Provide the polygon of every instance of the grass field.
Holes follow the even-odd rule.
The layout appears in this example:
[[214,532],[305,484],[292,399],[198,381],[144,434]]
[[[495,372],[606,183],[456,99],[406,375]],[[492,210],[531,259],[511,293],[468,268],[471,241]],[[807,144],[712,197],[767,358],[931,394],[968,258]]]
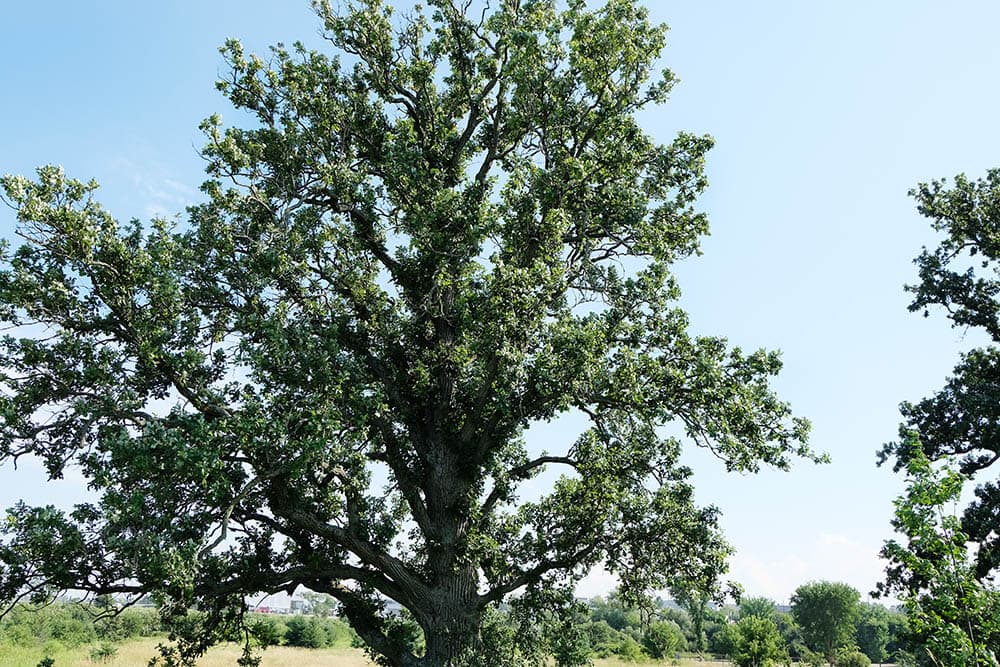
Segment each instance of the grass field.
[[[90,660],[90,645],[74,649],[52,650],[46,651],[42,648],[28,648],[0,645],[0,667],[37,667],[38,663],[47,653],[55,660],[55,667],[144,667],[152,656],[156,654],[155,648],[159,640],[154,639],[133,640],[119,645],[117,655],[107,662],[95,663]],[[306,649],[287,647],[272,647],[263,652],[262,667],[372,667],[373,663],[366,659],[362,651],[350,648]],[[199,667],[233,667],[241,652],[240,648],[234,645],[225,645],[213,648],[199,663]],[[595,661],[595,667],[641,667],[667,663],[635,663],[609,659]],[[728,667],[731,663],[699,660],[681,660],[681,667]]]
[[[349,648],[337,648],[317,650],[287,647],[272,647],[263,652],[263,667],[371,667],[373,663],[367,660],[361,651]],[[157,639],[142,639],[119,644],[117,655],[109,661],[95,663],[90,660],[90,646],[47,652],[55,661],[55,667],[144,667],[156,653]],[[25,648],[0,645],[0,667],[36,667],[46,652],[43,648]],[[198,663],[200,667],[233,667],[241,653],[241,648],[235,645],[222,645],[214,648]]]

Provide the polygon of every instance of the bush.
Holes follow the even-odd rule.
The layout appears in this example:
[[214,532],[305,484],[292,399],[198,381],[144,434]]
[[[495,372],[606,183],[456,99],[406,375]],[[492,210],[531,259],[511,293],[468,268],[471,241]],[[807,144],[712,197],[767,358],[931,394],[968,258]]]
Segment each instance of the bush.
[[870,667],[871,663],[870,659],[856,647],[844,648],[838,650],[836,655],[835,662],[836,667]]
[[259,617],[252,617],[248,623],[249,631],[258,644],[264,647],[276,645],[286,636],[287,628],[282,626],[275,620],[265,616]]
[[287,645],[309,648],[323,648],[332,643],[331,638],[322,626],[319,620],[315,618],[308,618],[301,616],[294,616],[287,621],[285,635],[285,641]]
[[614,652],[622,661],[637,662],[642,661],[646,657],[640,644],[630,636],[624,634],[616,647]]
[[623,635],[603,621],[593,621],[586,623],[583,627],[593,654],[601,658],[607,658],[614,654],[623,637]]
[[785,664],[789,662],[785,645],[773,620],[754,616],[747,616],[739,621],[735,626],[737,633],[737,640],[733,660],[739,667],[770,667],[776,664]]
[[74,647],[93,642],[97,637],[91,616],[85,608],[76,604],[54,604],[40,609],[24,606],[18,606],[11,610],[0,623],[0,634],[9,642],[23,646],[28,646],[54,642],[64,646]]
[[643,635],[643,647],[648,655],[657,660],[661,660],[673,657],[678,652],[687,648],[686,640],[682,631],[678,625],[671,621],[663,621],[652,623]]
[[158,612],[150,609],[125,609],[118,614],[98,620],[94,625],[98,638],[111,641],[121,641],[132,638],[153,636],[160,631],[161,625]]
[[712,653],[732,657],[736,650],[737,643],[739,639],[739,634],[736,628],[735,624],[729,623],[720,627],[718,631],[709,636],[709,648]]
[[91,649],[89,655],[91,662],[95,662],[106,663],[111,661],[117,654],[118,650],[114,645],[106,642],[103,642],[98,646]]
[[822,667],[827,664],[825,658],[819,653],[811,650],[804,646],[800,646],[800,662],[810,667]]
[[[273,624],[275,629],[282,632],[286,645],[310,648],[321,648],[349,642],[353,645],[356,636],[350,628],[341,620],[332,618],[321,618],[296,615],[285,621],[283,631],[277,621],[266,617],[260,617]],[[273,631],[269,628],[261,628],[265,634]],[[420,629],[414,624],[417,634]]]

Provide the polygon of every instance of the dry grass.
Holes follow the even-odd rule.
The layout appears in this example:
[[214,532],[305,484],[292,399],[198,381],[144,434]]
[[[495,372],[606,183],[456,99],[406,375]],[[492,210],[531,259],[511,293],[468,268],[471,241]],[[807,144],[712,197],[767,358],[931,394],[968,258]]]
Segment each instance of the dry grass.
[[[90,646],[67,650],[46,652],[43,648],[25,648],[0,646],[0,667],[36,667],[39,661],[48,653],[55,661],[55,667],[144,667],[156,653],[157,639],[143,639],[118,645],[118,654],[108,662],[94,663],[89,658]],[[348,648],[336,648],[317,650],[288,647],[271,647],[262,653],[262,667],[369,667],[373,665],[360,650]],[[233,645],[224,645],[213,648],[198,662],[199,667],[233,667],[241,653],[240,647]]]
[[[90,645],[74,649],[52,650],[46,651],[42,648],[23,648],[0,645],[0,667],[36,667],[41,659],[47,654],[55,659],[55,667],[144,667],[156,653],[157,639],[144,639],[129,642],[119,645],[116,657],[106,663],[94,663],[89,659]],[[318,650],[289,647],[271,647],[262,653],[262,667],[374,667],[362,651],[345,647]],[[222,645],[214,648],[198,663],[199,667],[233,667],[242,650],[237,645]],[[651,667],[655,665],[667,666],[670,662],[629,662],[613,659],[599,659],[594,661],[594,667]],[[679,667],[730,667],[732,663],[706,660],[700,661],[696,658],[683,658]]]

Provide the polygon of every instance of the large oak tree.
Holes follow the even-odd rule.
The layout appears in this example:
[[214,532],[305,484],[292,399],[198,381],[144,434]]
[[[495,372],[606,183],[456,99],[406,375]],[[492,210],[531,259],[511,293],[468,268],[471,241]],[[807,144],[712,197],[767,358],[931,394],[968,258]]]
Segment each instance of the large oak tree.
[[[632,594],[676,580],[709,584],[723,571],[727,549],[717,530],[717,510],[694,505],[689,469],[679,463],[682,442],[663,430],[671,422],[738,472],[788,466],[792,456],[813,456],[804,443],[807,428],[767,386],[781,364],[773,352],[744,353],[721,338],[690,336],[670,265],[695,253],[708,221],[692,205],[706,184],[702,164],[711,138],[684,134],[661,146],[637,125],[637,112],[665,101],[674,78],[654,72],[665,34],[633,0],[611,0],[591,11],[582,0],[502,0],[490,10],[439,0],[399,20],[379,0],[358,0],[338,9],[316,4],[332,54],[277,46],[266,59],[247,55],[236,40],[223,47],[230,73],[218,88],[253,121],[245,128],[225,128],[218,116],[207,120],[205,202],[190,209],[184,224],[119,222],[94,200],[96,184],[73,180],[49,166],[34,178],[4,177],[3,196],[16,212],[23,246],[7,254],[0,276],[0,314],[14,328],[0,343],[0,455],[7,462],[29,454],[44,460],[53,478],[76,466],[100,497],[67,513],[22,505],[12,509],[0,550],[0,598],[69,588],[99,594],[156,592],[168,616],[198,605],[203,613],[181,651],[192,656],[240,622],[245,594],[307,588],[332,595],[368,646],[388,665],[470,664],[497,655],[483,650],[482,618],[511,595],[542,604],[594,566],[603,564]],[[572,412],[587,426],[566,440],[526,445],[531,426]],[[425,647],[415,652],[383,605],[396,600],[422,629]],[[523,486],[548,466],[564,471],[547,492],[521,497]]]

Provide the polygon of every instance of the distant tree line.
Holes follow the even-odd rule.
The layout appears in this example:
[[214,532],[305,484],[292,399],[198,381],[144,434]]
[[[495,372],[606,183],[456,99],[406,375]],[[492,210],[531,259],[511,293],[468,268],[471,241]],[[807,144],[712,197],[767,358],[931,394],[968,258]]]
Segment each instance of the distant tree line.
[[[700,623],[696,623],[691,611],[662,604],[654,609],[641,610],[630,608],[615,593],[605,598],[593,598],[586,604],[587,614],[578,625],[576,636],[592,656],[606,657],[615,656],[625,660],[662,659],[683,652],[698,652],[698,647],[705,647],[710,654],[730,659],[742,667],[761,667],[793,661],[816,665],[829,663],[842,667],[858,667],[890,661],[904,663],[908,660],[906,615],[881,605],[862,603],[858,592],[844,583],[816,582],[800,586],[793,597],[790,611],[780,611],[775,603],[763,597],[747,597],[737,607],[710,607],[699,609]],[[584,664],[566,661],[560,665]]]
[[0,647],[4,644],[24,646],[44,645],[52,650],[77,647],[98,642],[116,642],[134,638],[153,636],[164,633],[159,614],[154,608],[129,608],[112,615],[103,615],[106,610],[99,605],[72,603],[55,603],[41,608],[25,605],[19,605],[10,610],[0,621]]
[[[0,645],[44,646],[52,652],[97,643],[113,643],[144,637],[167,636],[175,629],[162,622],[159,612],[153,608],[128,608],[111,612],[100,604],[87,604],[76,602],[57,602],[40,608],[27,605],[16,606],[0,620]],[[310,648],[319,648],[356,643],[356,636],[347,624],[340,619],[322,616],[250,614],[249,625],[257,642],[262,645],[286,645]],[[191,611],[186,620],[190,623],[199,623],[201,615],[196,611]]]
[[[565,605],[565,614],[529,614],[532,605],[520,605],[517,601],[490,614],[482,632],[498,648],[495,667],[551,661],[558,667],[584,666],[596,658],[617,658],[624,661],[669,661],[681,654],[706,653],[731,660],[741,667],[765,667],[793,662],[810,665],[830,664],[839,667],[864,667],[876,663],[916,664],[913,654],[919,648],[908,627],[906,615],[882,605],[862,603],[859,592],[846,584],[821,581],[804,584],[793,593],[790,606],[782,609],[764,597],[745,597],[736,605],[722,607],[695,603],[688,597],[682,606],[661,601],[644,608],[633,607],[617,592]],[[167,636],[175,629],[164,624],[155,608],[128,608],[106,616],[112,605],[98,600],[98,604],[56,603],[40,609],[26,606],[15,607],[0,622],[0,644],[43,645],[54,650],[152,636]],[[259,646],[285,645],[319,649],[332,646],[363,645],[344,620],[329,616],[333,609],[319,599],[310,601],[311,615],[249,614],[248,628]],[[406,613],[394,616],[385,631],[418,655],[424,650],[418,626]],[[187,622],[199,623],[200,612],[190,611]],[[525,646],[541,647],[541,653],[526,653]],[[521,641],[530,633],[536,641]]]

